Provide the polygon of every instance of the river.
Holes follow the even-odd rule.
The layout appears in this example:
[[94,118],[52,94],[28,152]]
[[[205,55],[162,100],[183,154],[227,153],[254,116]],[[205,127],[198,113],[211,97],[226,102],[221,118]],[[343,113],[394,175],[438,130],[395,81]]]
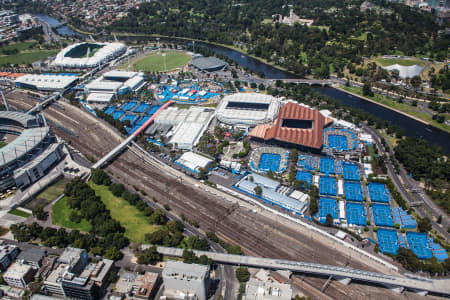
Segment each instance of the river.
[[[51,16],[38,14],[39,15],[35,15],[35,17],[42,21],[47,23],[53,28],[60,26],[61,24],[58,20],[52,17]],[[75,32],[68,27],[69,26],[64,25],[56,29],[57,33],[62,36],[72,36],[77,35],[81,36],[80,34]]]
[[[443,148],[446,153],[450,153],[450,134],[433,126],[429,126],[406,116],[384,107],[330,87],[320,88],[322,87],[313,87],[316,91],[338,100],[346,105],[360,109],[372,114],[381,119],[389,121],[393,124],[403,128],[406,135],[411,136],[417,136],[426,140]],[[295,75],[272,66],[249,56],[228,48],[216,45],[196,41],[195,46],[206,47],[218,54],[223,55],[231,59],[244,68],[248,68],[254,72],[264,72],[265,78],[276,79],[280,79],[295,78]],[[154,41],[155,39],[150,37],[134,36],[119,37],[128,41],[136,40],[143,41]],[[161,42],[180,42],[187,43],[188,41],[183,39],[167,38],[160,38]]]

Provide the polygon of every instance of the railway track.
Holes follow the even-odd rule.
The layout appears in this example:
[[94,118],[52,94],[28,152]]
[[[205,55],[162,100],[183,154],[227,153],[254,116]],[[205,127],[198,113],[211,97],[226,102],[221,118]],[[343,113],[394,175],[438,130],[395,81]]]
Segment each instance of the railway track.
[[[224,214],[233,204],[216,198],[207,193],[180,182],[175,178],[166,175],[158,168],[141,160],[131,150],[127,150],[107,167],[108,171],[123,183],[134,187],[156,198],[161,203],[169,205],[172,211],[191,220],[196,220],[203,231],[215,231],[219,237],[230,243],[239,244],[247,255],[298,260],[334,265],[345,265],[356,268],[369,270],[373,269],[347,257],[341,253],[324,247],[312,238],[299,233],[292,229],[279,223],[275,220],[253,213],[242,207],[236,209],[229,215]],[[92,120],[86,120],[85,113],[81,114],[69,105],[65,103],[60,103],[64,110],[51,106],[45,109],[45,117],[49,119],[55,124],[49,124],[55,134],[86,155],[99,159],[120,142],[118,138],[107,132],[103,127],[92,123]],[[387,299],[398,299],[398,295],[387,290],[371,287],[355,285],[348,287],[332,281],[324,292],[336,299],[343,299],[349,296],[353,299],[361,299],[377,292]],[[305,289],[309,284],[315,292],[310,294],[315,298],[322,299],[317,295],[327,279],[305,277],[302,281]],[[27,109],[33,106],[34,102],[29,99],[22,100],[8,97],[8,101],[11,105],[21,109]],[[298,280],[299,276],[293,276],[293,283]],[[75,137],[62,127],[76,134]],[[132,150],[140,152],[136,147]]]

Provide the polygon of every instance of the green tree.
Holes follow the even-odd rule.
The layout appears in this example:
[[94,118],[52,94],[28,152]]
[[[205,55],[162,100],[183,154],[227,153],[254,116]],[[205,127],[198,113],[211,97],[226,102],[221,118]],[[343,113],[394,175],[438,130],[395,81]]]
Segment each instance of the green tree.
[[108,259],[114,260],[115,261],[121,258],[122,257],[122,253],[115,247],[111,247],[106,250],[105,253],[104,257]]
[[236,270],[235,274],[238,281],[242,283],[248,281],[250,277],[250,274],[247,267],[238,267]]
[[366,96],[370,96],[370,97],[374,96],[373,91],[372,93],[371,87],[369,82],[365,82],[363,86],[363,95]]
[[254,189],[254,192],[257,194],[255,195],[261,196],[262,194],[262,188],[260,186],[256,186]]

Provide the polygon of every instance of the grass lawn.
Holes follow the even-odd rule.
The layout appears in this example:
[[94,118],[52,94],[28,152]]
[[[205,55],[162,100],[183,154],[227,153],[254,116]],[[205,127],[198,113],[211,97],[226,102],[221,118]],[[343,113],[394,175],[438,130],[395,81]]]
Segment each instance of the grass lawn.
[[68,179],[62,178],[53,184],[48,187],[28,203],[24,206],[28,209],[33,210],[38,207],[42,205],[46,205],[50,203],[56,199],[64,192],[64,188],[65,186],[69,181]]
[[23,211],[16,208],[17,209],[14,209],[8,212],[10,213],[10,214],[22,217],[27,218],[32,215],[28,213]]
[[82,219],[80,223],[77,223],[70,221],[70,215],[72,210],[67,203],[67,197],[64,197],[54,204],[51,210],[52,222],[55,225],[82,231],[85,232],[89,232],[91,228],[91,224],[86,220]]
[[0,141],[0,148],[6,147],[5,146],[9,143],[3,142],[5,141]]
[[125,234],[132,242],[139,243],[145,243],[145,234],[154,232],[160,227],[154,226],[148,223],[148,218],[143,213],[123,199],[119,197],[115,197],[107,188],[109,187],[97,185],[89,181],[89,185],[95,190],[97,196],[100,196],[102,201],[110,212],[112,218],[120,222],[121,225],[126,229]]
[[20,52],[22,51],[29,50],[30,50],[38,46],[38,43],[35,41],[27,41],[23,42],[19,42],[6,45],[2,46],[2,51],[10,51],[16,49]]
[[[439,123],[435,120],[433,120],[431,116],[423,112],[418,108],[405,103],[399,103],[392,99],[380,94],[374,93],[374,97],[364,96],[365,97],[385,105],[403,112],[425,121],[431,125],[447,132],[450,132],[450,126],[443,123]],[[362,88],[357,87],[353,87],[341,86],[341,88],[347,91],[363,96]]]
[[189,63],[192,57],[186,54],[172,51],[173,52],[166,52],[165,60],[166,62],[166,71],[164,64],[164,57],[160,54],[152,54],[137,61],[133,66],[133,69],[146,72],[158,72],[171,71],[178,68],[182,67]]
[[41,60],[54,55],[59,51],[57,50],[37,50],[39,51],[27,52],[21,53],[13,55],[4,55],[0,56],[0,66],[2,66],[12,64],[30,64],[33,62]]
[[4,236],[5,234],[9,232],[9,229],[4,227],[0,227],[0,236]]
[[388,66],[396,64],[398,64],[402,66],[410,66],[415,65],[424,66],[426,63],[426,61],[424,61],[416,59],[386,59],[379,57],[378,58],[374,58],[373,60],[383,66]]

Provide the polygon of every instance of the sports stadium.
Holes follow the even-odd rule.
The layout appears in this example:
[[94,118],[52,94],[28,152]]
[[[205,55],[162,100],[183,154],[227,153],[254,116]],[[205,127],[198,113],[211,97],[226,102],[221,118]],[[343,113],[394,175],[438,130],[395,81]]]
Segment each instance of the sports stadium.
[[92,68],[108,62],[124,53],[128,47],[121,43],[88,43],[84,42],[82,43],[76,43],[65,48],[58,53],[55,58],[53,64],[58,67],[83,69]]
[[20,112],[4,111],[0,111],[0,134],[2,141],[7,144],[0,149],[0,190],[4,190],[15,185],[20,188],[26,187],[40,178],[57,162],[63,157],[61,144],[55,143],[56,141],[49,128],[40,116],[34,116]]
[[249,132],[249,136],[257,140],[263,141],[267,143],[276,144],[283,147],[296,148],[311,152],[321,152],[323,142],[322,138],[324,128],[330,124],[332,120],[323,116],[319,111],[311,109],[303,105],[291,102],[282,107],[278,116],[273,123],[258,125]]
[[230,95],[224,97],[217,108],[217,118],[220,122],[240,128],[247,128],[273,121],[276,117],[280,108],[280,99],[271,96],[255,93],[238,93]]
[[251,155],[250,160],[250,169],[255,172],[264,174],[270,171],[274,173],[283,173],[287,169],[289,157],[289,152],[281,148],[273,147],[261,147],[254,150]]
[[333,128],[328,128],[324,129],[323,136],[323,146],[325,152],[332,152],[335,154],[344,154],[352,152],[359,152],[359,139],[357,134],[353,131],[349,129],[345,128],[331,127]]

